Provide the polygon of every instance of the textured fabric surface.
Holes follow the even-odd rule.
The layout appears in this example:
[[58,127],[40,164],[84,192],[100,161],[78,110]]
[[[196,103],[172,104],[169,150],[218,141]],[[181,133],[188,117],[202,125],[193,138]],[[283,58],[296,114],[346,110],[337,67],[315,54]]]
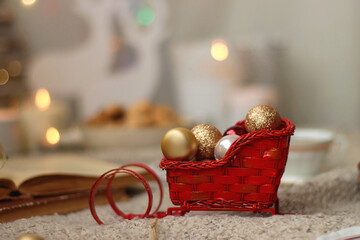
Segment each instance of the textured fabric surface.
[[[313,239],[326,233],[336,231],[347,227],[360,226],[360,193],[357,182],[357,172],[355,167],[335,170],[320,175],[305,183],[288,186],[281,185],[279,190],[280,206],[280,211],[288,213],[298,213],[294,215],[282,215],[270,216],[266,214],[261,214],[230,212],[191,212],[182,217],[169,216],[157,221],[156,228],[158,239]],[[144,219],[124,220],[113,213],[109,206],[102,206],[97,208],[98,214],[106,224],[101,226],[96,224],[90,214],[89,209],[65,215],[54,215],[22,219],[0,225],[0,239],[14,239],[21,234],[30,232],[39,234],[47,239],[88,239],[153,239],[151,225],[153,219]],[[139,213],[145,210],[147,203],[147,197],[145,193],[141,193],[127,202],[118,205],[125,212]],[[172,205],[165,189],[164,201],[162,211]],[[154,196],[158,193],[155,189]],[[155,197],[155,202],[159,198]]]

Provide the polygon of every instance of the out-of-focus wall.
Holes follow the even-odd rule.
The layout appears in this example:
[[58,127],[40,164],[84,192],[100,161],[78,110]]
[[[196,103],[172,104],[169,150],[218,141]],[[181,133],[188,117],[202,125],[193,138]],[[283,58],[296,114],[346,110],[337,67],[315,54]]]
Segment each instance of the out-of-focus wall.
[[212,1],[204,0],[196,1],[196,6],[189,0],[184,1],[171,1],[174,12],[174,29],[173,39],[191,39],[222,36],[233,37],[252,35],[269,36],[280,41],[284,48],[282,66],[282,76],[280,80],[280,110],[287,116],[300,124],[312,124],[330,126],[340,126],[344,128],[359,128],[360,124],[360,16],[357,12],[360,8],[360,2],[355,0],[350,1],[328,0],[305,0],[301,1],[278,0],[266,1],[256,0]]
[[[281,43],[284,48],[282,62],[282,73],[279,81],[280,97],[281,101],[279,107],[282,114],[300,124],[308,124],[324,126],[339,126],[346,129],[359,128],[360,124],[360,15],[358,11],[360,7],[360,1],[352,0],[345,1],[337,0],[274,0],[270,1],[254,0],[228,0],[220,1],[212,0],[182,1],[170,0],[168,4],[171,11],[169,24],[170,42],[194,40],[217,37],[236,38],[244,36],[262,36],[274,39]],[[57,48],[62,48],[78,44],[86,38],[87,32],[86,24],[77,16],[72,13],[73,0],[48,0],[58,4],[57,14],[47,18],[46,22],[41,18],[42,1],[38,1],[31,9],[22,7],[18,1],[9,0],[13,6],[17,15],[18,25],[25,37],[33,54],[38,54],[42,51]]]

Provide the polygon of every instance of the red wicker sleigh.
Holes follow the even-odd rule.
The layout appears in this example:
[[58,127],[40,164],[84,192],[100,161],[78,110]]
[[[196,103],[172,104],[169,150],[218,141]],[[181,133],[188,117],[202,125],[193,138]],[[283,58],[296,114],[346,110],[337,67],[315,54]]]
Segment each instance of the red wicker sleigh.
[[[242,135],[234,142],[226,154],[225,157],[218,161],[212,160],[188,162],[190,161],[173,161],[163,158],[159,166],[167,171],[167,179],[171,200],[174,205],[179,205],[180,207],[169,208],[167,214],[176,215],[182,215],[190,211],[238,211],[271,212],[273,215],[279,213],[279,203],[277,193],[287,160],[290,138],[295,129],[293,123],[286,119],[282,119],[282,127],[278,130],[263,130]],[[244,121],[240,121],[236,125],[244,126]]]
[[[167,212],[159,212],[163,197],[163,189],[159,178],[152,169],[142,163],[129,163],[116,169],[112,169],[102,175],[93,183],[89,195],[89,206],[91,214],[97,223],[103,224],[95,209],[95,196],[98,187],[103,181],[107,181],[106,193],[110,205],[116,214],[126,219],[141,218],[162,218],[168,215],[182,215],[190,211],[240,211],[269,212],[273,215],[279,213],[279,203],[277,192],[285,167],[287,160],[290,138],[296,127],[288,120],[283,118],[280,130],[264,130],[241,135],[231,146],[222,160],[190,161],[173,161],[163,158],[159,166],[167,171],[167,180],[169,187],[171,201],[180,207],[168,208]],[[112,181],[117,173],[129,174],[140,181],[148,194],[148,206],[144,214],[126,214],[117,207],[112,197],[111,186]],[[153,176],[157,183],[160,191],[160,197],[156,209],[151,213],[153,198],[151,189],[148,183],[141,175],[127,167],[138,167],[143,169]],[[244,126],[244,121],[240,121],[236,125]]]

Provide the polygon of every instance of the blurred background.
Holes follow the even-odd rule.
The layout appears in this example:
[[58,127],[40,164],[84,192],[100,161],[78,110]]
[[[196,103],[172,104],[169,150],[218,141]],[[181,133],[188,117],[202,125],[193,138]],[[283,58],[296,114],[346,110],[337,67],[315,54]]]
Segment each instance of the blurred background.
[[[291,1],[287,0],[262,1],[258,0],[201,0],[195,1],[151,0],[0,0],[0,69],[1,137],[1,142],[19,142],[24,131],[27,138],[27,145],[42,145],[42,136],[46,133],[36,127],[40,125],[62,130],[87,121],[101,111],[117,104],[128,109],[142,99],[153,104],[166,104],[184,118],[197,122],[210,122],[223,131],[237,121],[244,119],[246,113],[252,106],[264,103],[276,107],[282,117],[289,118],[298,126],[328,127],[348,131],[358,131],[360,123],[360,30],[360,1],[318,0]],[[44,113],[39,106],[33,107],[33,99],[49,98],[47,94],[51,95],[51,104]],[[12,151],[21,150],[18,143],[6,147]],[[10,128],[19,122],[23,133],[17,128]],[[148,106],[144,102],[136,107],[142,109]]]

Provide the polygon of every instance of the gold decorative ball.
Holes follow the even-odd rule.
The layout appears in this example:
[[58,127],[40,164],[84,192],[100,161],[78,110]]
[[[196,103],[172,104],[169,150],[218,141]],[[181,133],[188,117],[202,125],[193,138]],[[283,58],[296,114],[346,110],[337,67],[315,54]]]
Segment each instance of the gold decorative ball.
[[194,135],[191,131],[185,128],[177,127],[179,128],[174,128],[168,131],[162,138],[161,147],[163,154],[167,159],[172,160],[192,160],[195,156],[198,149],[198,144]]
[[217,143],[222,137],[221,133],[217,128],[212,125],[208,124],[201,124],[196,126],[190,131],[194,134],[199,146],[197,151],[196,158],[198,160],[210,159],[214,159],[214,150]]
[[245,127],[248,132],[252,132],[261,130],[265,129],[272,130],[277,129],[280,127],[281,123],[281,118],[278,112],[272,107],[268,105],[258,105],[249,110],[249,111],[246,116],[245,123]]
[[20,236],[15,239],[17,240],[44,240],[44,238],[36,234],[31,233],[27,233],[27,234],[20,235]]

